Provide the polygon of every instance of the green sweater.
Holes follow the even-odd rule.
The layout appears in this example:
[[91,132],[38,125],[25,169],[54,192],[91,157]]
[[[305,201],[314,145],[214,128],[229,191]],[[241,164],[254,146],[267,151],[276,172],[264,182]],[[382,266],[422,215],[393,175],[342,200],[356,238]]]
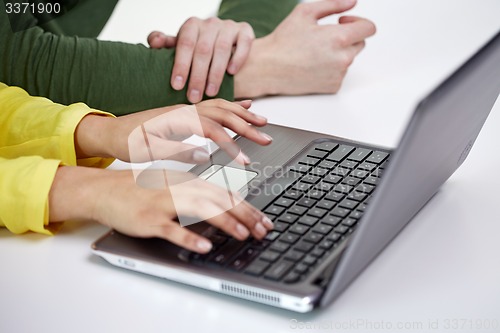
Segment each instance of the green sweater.
[[[104,110],[120,115],[151,108],[188,102],[186,96],[186,90],[176,91],[169,85],[176,49],[151,49],[144,46],[117,42],[100,41],[96,39],[115,7],[117,0],[62,0],[63,9],[74,6],[63,15],[45,23],[30,13],[14,17],[6,15],[6,6],[0,10],[0,81],[12,86],[20,86],[32,95],[44,96],[58,103],[67,104],[78,102],[84,102],[93,108]],[[297,3],[297,0],[223,0],[219,9],[219,18],[247,22],[252,25],[257,37],[268,34],[284,19]],[[231,76],[226,75],[218,96],[230,100],[234,99],[234,84]],[[17,24],[29,29],[13,29]],[[4,0],[4,2],[23,2],[18,0]]]

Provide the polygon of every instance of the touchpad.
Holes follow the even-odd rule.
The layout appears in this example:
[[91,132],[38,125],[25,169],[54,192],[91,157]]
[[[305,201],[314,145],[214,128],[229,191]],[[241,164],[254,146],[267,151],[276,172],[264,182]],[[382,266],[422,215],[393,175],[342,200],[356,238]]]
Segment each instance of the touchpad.
[[202,173],[199,177],[206,180],[211,183],[234,192],[239,192],[242,196],[246,196],[248,192],[248,188],[247,184],[254,178],[258,175],[256,172],[238,168],[226,166],[217,165],[213,165]]

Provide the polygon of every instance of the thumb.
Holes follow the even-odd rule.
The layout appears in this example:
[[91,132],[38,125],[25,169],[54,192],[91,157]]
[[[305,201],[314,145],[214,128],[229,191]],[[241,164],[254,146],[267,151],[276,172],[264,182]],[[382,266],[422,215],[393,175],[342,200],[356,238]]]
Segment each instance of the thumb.
[[171,48],[175,47],[177,42],[177,38],[174,36],[169,36],[164,34],[164,33],[157,31],[152,31],[148,36],[147,40],[150,47],[153,48],[157,49],[164,48]]
[[354,7],[356,3],[356,0],[321,0],[308,3],[305,3],[296,8],[301,8],[304,16],[317,20],[325,17],[330,15],[340,13],[348,10]]

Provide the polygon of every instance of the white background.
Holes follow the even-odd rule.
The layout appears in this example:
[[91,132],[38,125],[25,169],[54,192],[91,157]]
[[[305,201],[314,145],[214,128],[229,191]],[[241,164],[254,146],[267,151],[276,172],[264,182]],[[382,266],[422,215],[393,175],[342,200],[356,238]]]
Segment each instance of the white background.
[[[107,229],[97,224],[68,223],[55,238],[32,234],[14,236],[3,228],[0,232],[0,332],[258,332],[331,331],[338,326],[341,332],[381,332],[385,328],[395,332],[500,332],[500,326],[495,330],[480,329],[476,326],[495,319],[500,325],[500,215],[498,211],[500,182],[498,177],[500,129],[500,103],[497,103],[466,162],[437,195],[331,307],[302,315],[224,296],[112,267],[90,253],[90,244]],[[351,13],[371,18],[379,29],[352,66],[339,95],[265,98],[254,103],[253,110],[266,116],[272,122],[387,146],[395,146],[416,103],[479,47],[499,30],[500,0],[467,1],[463,0],[359,0],[359,4]],[[102,34],[102,39],[142,42],[153,28],[173,34],[190,14],[205,17],[216,12],[218,0],[145,1],[122,0]],[[315,325],[317,329],[299,329],[291,319]],[[318,117],[326,117],[328,121],[316,121]],[[333,18],[322,23],[334,22]]]

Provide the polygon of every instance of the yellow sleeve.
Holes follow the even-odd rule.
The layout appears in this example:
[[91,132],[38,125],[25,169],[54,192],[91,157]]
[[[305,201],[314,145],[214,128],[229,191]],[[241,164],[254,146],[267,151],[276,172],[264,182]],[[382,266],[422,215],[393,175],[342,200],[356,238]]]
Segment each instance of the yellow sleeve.
[[5,226],[12,232],[17,234],[29,231],[50,235],[60,227],[60,223],[49,223],[48,204],[48,196],[57,170],[60,164],[59,160],[50,160],[44,159],[38,156],[30,156],[28,157],[21,157],[10,160],[0,157],[0,226]]
[[9,87],[4,84],[0,83],[0,156],[9,159],[14,159],[21,156],[40,156],[44,158],[59,160],[66,165],[78,165],[98,167],[107,167],[112,163],[113,159],[94,158],[77,160],[74,144],[74,133],[81,119],[89,114],[97,114],[107,116],[112,116],[111,114],[92,109],[82,103],[78,103],[67,106],[54,103],[45,98],[29,96],[25,91],[17,87]]

